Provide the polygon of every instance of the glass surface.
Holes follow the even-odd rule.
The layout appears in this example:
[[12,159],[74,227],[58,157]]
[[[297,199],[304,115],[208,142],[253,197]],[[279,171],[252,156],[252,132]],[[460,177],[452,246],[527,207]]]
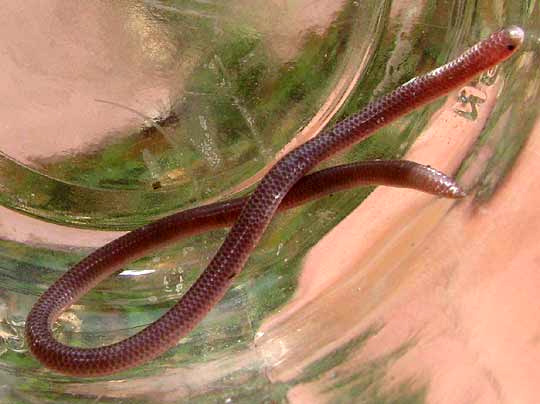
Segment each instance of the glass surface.
[[[352,402],[533,402],[540,392],[535,379],[540,361],[537,294],[540,269],[538,242],[540,179],[535,175],[540,146],[539,95],[539,5],[533,1],[498,1],[196,0],[92,2],[22,2],[7,0],[0,11],[0,87],[4,93],[0,114],[0,402],[7,403]],[[324,166],[371,158],[409,158],[455,175],[471,195],[459,204],[399,189],[360,189],[336,194],[277,216],[231,290],[202,323],[167,354],[143,366],[101,379],[80,379],[58,375],[43,368],[28,352],[23,339],[25,317],[36,299],[59,275],[95,248],[140,225],[179,210],[248,192],[278,157],[336,121],[415,76],[445,62],[492,31],[512,23],[524,27],[528,36],[524,48],[516,57],[447,97],[412,113],[380,131],[377,135],[326,162]],[[102,284],[62,315],[55,333],[62,342],[82,346],[96,346],[124,339],[156,319],[188,289],[217,249],[227,230],[219,230],[176,243],[136,262]]]

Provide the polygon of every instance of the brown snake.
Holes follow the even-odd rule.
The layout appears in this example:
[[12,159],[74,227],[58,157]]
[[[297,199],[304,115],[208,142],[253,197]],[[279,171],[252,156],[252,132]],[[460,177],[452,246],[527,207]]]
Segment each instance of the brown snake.
[[[224,295],[236,276],[240,272],[284,198],[289,207],[328,192],[317,187],[333,185],[341,178],[345,183],[350,174],[339,174],[333,177],[316,173],[304,178],[303,184],[294,185],[318,164],[335,153],[362,140],[390,122],[468,82],[480,73],[510,57],[523,42],[524,32],[520,27],[509,27],[494,33],[452,61],[426,74],[409,81],[387,95],[370,103],[359,112],[347,118],[290,152],[275,164],[247,200],[239,200],[206,206],[173,215],[133,231],[100,248],[74,266],[54,283],[39,299],[29,313],[26,324],[26,338],[31,351],[39,361],[48,367],[64,374],[83,376],[106,375],[139,365],[154,358],[175,346],[182,337],[189,333]],[[57,341],[52,334],[51,326],[61,313],[101,281],[129,262],[160,246],[178,238],[228,224],[234,223],[224,242],[204,272],[176,304],[161,317],[137,334],[112,345],[95,348],[80,348],[67,346]],[[445,187],[448,196],[459,197],[461,191],[445,176],[431,169],[406,162],[359,162],[360,180],[353,184],[369,182],[369,175],[376,177],[375,183],[403,186],[424,185],[423,190],[440,195]],[[315,186],[310,190],[308,181],[314,181]],[[417,170],[415,175],[410,176],[411,170]]]

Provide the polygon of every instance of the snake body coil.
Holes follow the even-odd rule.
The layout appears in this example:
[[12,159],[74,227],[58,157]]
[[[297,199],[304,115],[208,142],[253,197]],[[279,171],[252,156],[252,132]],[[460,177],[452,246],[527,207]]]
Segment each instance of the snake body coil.
[[[281,203],[297,182],[318,164],[335,153],[366,138],[382,126],[468,82],[481,72],[510,57],[522,43],[524,34],[519,27],[510,27],[496,32],[447,64],[406,83],[387,95],[369,104],[358,113],[349,117],[292,151],[275,164],[246,201],[228,203],[237,206],[231,210],[219,204],[180,213],[138,229],[102,247],[74,266],[53,284],[38,300],[29,314],[26,325],[26,338],[31,351],[39,361],[48,367],[64,374],[80,376],[94,376],[110,374],[147,362],[173,347],[185,335],[190,332],[223,296],[246,262]],[[135,335],[112,345],[95,348],[79,348],[67,346],[56,341],[51,331],[51,325],[63,311],[102,280],[128,262],[161,245],[183,236],[230,223],[237,219],[221,247],[203,273],[179,301],[160,318]],[[396,185],[407,186],[404,171],[390,171],[396,167],[388,162],[379,166],[379,175]],[[436,193],[447,179],[434,175],[426,190]],[[459,196],[459,190],[454,189],[455,195],[449,190],[449,196]],[[290,201],[295,204],[294,195]]]

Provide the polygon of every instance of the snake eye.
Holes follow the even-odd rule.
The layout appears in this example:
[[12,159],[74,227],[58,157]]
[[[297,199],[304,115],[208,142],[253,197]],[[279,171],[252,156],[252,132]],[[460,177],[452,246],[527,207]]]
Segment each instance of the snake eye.
[[525,34],[522,28],[515,26],[511,26],[501,31],[501,32],[506,43],[506,48],[510,51],[514,50],[522,44],[524,40]]

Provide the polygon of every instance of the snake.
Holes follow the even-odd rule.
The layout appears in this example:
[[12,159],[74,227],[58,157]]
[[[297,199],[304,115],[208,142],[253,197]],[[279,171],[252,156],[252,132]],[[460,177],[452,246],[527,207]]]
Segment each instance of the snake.
[[[516,26],[509,26],[495,32],[446,64],[408,81],[382,97],[370,102],[358,112],[344,119],[291,151],[274,164],[249,196],[199,207],[176,213],[134,230],[97,249],[62,275],[38,299],[29,312],[25,325],[25,337],[30,351],[39,362],[56,372],[77,377],[104,376],[139,366],[158,357],[173,347],[196,326],[222,298],[244,266],[276,212],[280,209],[290,208],[335,191],[365,184],[389,185],[413,188],[440,196],[459,198],[465,194],[452,179],[432,168],[407,161],[374,161],[360,162],[310,173],[320,163],[337,153],[369,137],[382,127],[412,111],[466,84],[482,72],[493,67],[512,56],[524,41],[524,30]],[[181,238],[224,226],[231,227],[221,246],[200,276],[178,301],[159,318],[137,333],[113,344],[97,347],[75,347],[58,342],[52,331],[52,326],[63,312],[102,281],[130,262]]]

